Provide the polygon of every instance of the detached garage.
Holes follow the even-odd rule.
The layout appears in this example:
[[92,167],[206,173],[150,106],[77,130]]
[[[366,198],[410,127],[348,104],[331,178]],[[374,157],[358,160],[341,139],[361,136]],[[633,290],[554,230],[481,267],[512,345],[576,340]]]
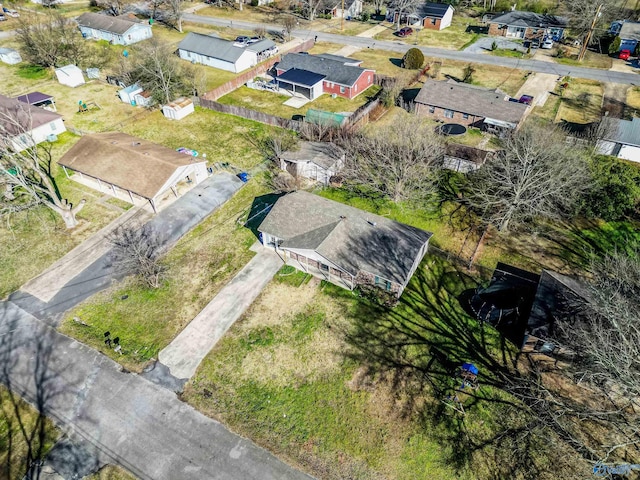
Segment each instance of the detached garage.
[[58,162],[63,168],[68,178],[70,175],[69,171],[75,172],[74,179],[89,185],[98,190],[133,203],[142,199],[148,201],[155,212],[162,197],[170,190],[177,198],[179,194],[178,184],[197,184],[206,179],[208,174],[205,161],[195,161],[194,157],[185,155],[168,148],[122,133],[114,132],[88,135],[82,137]]

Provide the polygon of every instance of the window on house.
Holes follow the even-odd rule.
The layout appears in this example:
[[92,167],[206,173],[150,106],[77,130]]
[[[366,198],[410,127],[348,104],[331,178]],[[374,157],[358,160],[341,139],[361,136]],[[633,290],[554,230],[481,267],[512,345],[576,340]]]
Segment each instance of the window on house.
[[430,106],[429,109],[429,113],[433,114],[434,112],[435,114],[435,108],[434,106]]
[[434,17],[432,20],[431,18],[431,23],[432,25],[436,25],[436,20]]
[[469,118],[469,114],[465,114],[467,113],[463,114],[463,119],[467,119]]
[[340,93],[345,93],[346,90],[344,86],[341,86],[340,89]]
[[380,277],[376,276],[374,280],[375,285],[380,285],[381,281]]
[[51,131],[55,131],[56,130],[56,126],[55,122],[51,122],[50,125]]
[[387,281],[385,283],[385,289],[388,291],[392,290],[391,289],[391,282]]
[[369,75],[368,78],[368,83],[371,84],[372,82],[372,75]]
[[324,264],[320,263],[320,269],[323,271],[327,271],[328,273],[329,269],[329,266],[328,266]]
[[447,118],[453,118],[454,116],[454,112],[451,110],[445,110],[444,115]]

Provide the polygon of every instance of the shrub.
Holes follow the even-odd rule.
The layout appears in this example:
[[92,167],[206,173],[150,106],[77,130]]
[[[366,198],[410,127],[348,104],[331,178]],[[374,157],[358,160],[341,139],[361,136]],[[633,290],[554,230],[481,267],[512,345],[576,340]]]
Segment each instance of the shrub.
[[497,42],[494,40],[491,45],[491,51],[495,51],[498,47]]
[[415,47],[408,50],[405,54],[402,60],[402,67],[408,69],[420,69],[423,65],[425,60],[422,51]]
[[254,7],[257,7],[259,5],[259,1],[257,0],[251,0],[250,5]]
[[363,11],[361,15],[361,21],[366,22],[367,22],[370,20],[371,16],[369,12],[367,11]]
[[617,54],[620,49],[621,44],[621,40],[619,36],[616,36],[609,46],[609,54],[613,55]]

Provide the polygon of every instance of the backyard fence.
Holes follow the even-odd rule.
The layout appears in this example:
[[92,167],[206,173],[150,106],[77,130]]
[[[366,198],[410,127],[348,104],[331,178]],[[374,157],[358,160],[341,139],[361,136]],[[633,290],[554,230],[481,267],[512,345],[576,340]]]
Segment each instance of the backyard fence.
[[200,106],[212,110],[241,117],[258,122],[291,130],[298,131],[302,128],[303,122],[294,120],[287,119],[273,115],[233,105],[227,105],[214,101],[206,99],[201,97],[199,100]]
[[[261,75],[265,73],[281,60],[281,54],[278,54],[226,83],[205,93],[201,98],[212,101],[214,101],[227,94],[235,90],[249,81],[253,80],[257,76]],[[287,53],[295,53],[305,51],[313,47],[314,43],[314,39],[309,39],[285,52]]]

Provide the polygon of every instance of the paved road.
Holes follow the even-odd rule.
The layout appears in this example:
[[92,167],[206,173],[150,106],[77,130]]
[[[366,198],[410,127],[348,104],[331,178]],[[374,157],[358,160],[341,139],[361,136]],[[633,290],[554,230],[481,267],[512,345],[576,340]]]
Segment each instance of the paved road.
[[0,380],[39,408],[77,442],[95,449],[101,463],[118,463],[143,480],[310,480],[308,476],[288,466],[260,447],[228,430],[221,424],[204,416],[177,398],[175,394],[136,375],[121,372],[119,365],[100,353],[55,331],[10,302],[0,302]]
[[165,366],[169,368],[171,374],[178,379],[189,379],[194,375],[199,364],[236,320],[242,315],[273,277],[283,264],[283,260],[272,250],[261,247],[257,254],[213,299],[185,328],[168,346],[159,353],[159,361]]
[[[243,184],[237,177],[228,173],[222,173],[210,177],[182,196],[151,219],[148,223],[161,237],[164,245],[168,246],[173,244],[231,197]],[[56,286],[57,293],[48,301],[42,301],[26,292],[18,291],[10,296],[10,300],[41,319],[48,319],[54,326],[61,314],[96,293],[110,286],[113,281],[123,277],[112,268],[108,252],[101,256],[80,273],[62,286]]]
[[[554,63],[528,59],[524,60],[507,57],[500,57],[470,52],[426,47],[419,47],[427,57],[432,57],[499,66],[562,76],[568,75],[572,77],[590,79],[598,81],[635,85],[640,85],[640,78],[637,74],[631,73],[581,67],[567,66]],[[319,31],[301,29],[293,31],[293,35],[304,39],[317,37],[317,41],[322,41],[365,48],[372,48],[395,52],[402,54],[414,46],[397,41],[380,41],[368,38],[326,33]],[[269,28],[269,24],[258,24],[250,22],[231,20],[202,16],[195,14],[185,14],[184,21],[217,26],[231,26],[242,29],[252,30],[258,26]]]

